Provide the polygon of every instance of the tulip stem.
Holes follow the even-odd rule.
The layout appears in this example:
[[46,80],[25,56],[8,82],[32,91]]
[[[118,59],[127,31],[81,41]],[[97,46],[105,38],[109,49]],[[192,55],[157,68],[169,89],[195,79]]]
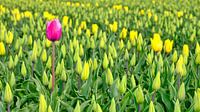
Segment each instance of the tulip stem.
[[179,91],[180,85],[180,75],[178,75],[178,82],[177,80],[178,89]]
[[52,42],[52,94],[54,90],[55,76],[55,72],[54,70],[55,66],[54,68],[55,64],[55,61],[54,63],[55,59],[55,42]]
[[138,112],[142,111],[141,110],[140,104],[138,104]]
[[32,62],[32,78],[34,75],[34,62]]
[[153,103],[156,95],[156,91],[154,91],[152,97],[152,101]]
[[8,104],[7,107],[7,112],[10,112],[10,104]]

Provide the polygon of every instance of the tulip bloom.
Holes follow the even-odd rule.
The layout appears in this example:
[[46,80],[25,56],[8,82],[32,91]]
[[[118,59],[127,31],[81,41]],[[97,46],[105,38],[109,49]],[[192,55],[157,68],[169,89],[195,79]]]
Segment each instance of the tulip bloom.
[[163,44],[162,39],[161,41],[160,35],[156,33],[155,35],[154,33],[153,40],[151,37],[151,45],[152,49],[156,52],[160,52],[162,50]]
[[166,53],[170,53],[173,47],[173,40],[170,41],[168,38],[167,40],[165,40],[164,48]]
[[55,41],[57,41],[61,38],[62,32],[62,27],[58,19],[55,19],[47,23],[46,28],[46,35],[48,39],[48,40],[52,41],[52,93],[54,89],[55,76],[55,72],[54,68],[55,69],[54,65],[55,57]]
[[55,19],[47,23],[46,29],[46,33],[48,40],[52,41],[55,42],[53,41],[57,41],[61,38],[62,32],[62,27],[58,19]]

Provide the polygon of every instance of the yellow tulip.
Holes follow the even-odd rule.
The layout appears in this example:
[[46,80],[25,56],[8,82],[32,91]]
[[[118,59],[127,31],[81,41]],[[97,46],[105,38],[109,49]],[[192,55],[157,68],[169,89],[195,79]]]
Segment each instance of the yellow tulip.
[[88,62],[85,62],[84,65],[83,70],[81,75],[81,79],[84,81],[88,79],[89,75],[89,71],[90,71]]
[[152,37],[151,40],[151,45],[152,49],[156,52],[158,52],[162,51],[163,43],[161,39],[159,34],[157,33],[155,33],[152,40]]
[[187,44],[185,44],[184,43],[182,52],[183,56],[188,57],[189,55],[189,48]]
[[98,32],[98,25],[96,24],[92,24],[92,33],[97,34]]
[[10,31],[9,31],[6,37],[6,42],[7,44],[11,44],[13,40],[13,33]]
[[135,46],[136,45],[137,35],[138,37],[138,32],[133,30],[131,31],[130,32],[130,40],[132,45]]
[[164,48],[166,53],[170,53],[173,47],[173,40],[170,41],[168,38],[166,41],[165,39]]
[[47,106],[45,98],[43,94],[40,94],[39,103],[39,112],[46,112],[47,108]]
[[200,47],[198,42],[196,44],[195,53],[197,56],[200,52]]
[[3,42],[0,42],[0,55],[5,55],[6,51],[5,52],[5,47]]

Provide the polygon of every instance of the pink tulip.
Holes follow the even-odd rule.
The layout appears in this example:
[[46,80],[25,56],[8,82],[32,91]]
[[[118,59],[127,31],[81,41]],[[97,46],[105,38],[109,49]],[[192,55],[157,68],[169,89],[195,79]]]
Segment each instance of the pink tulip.
[[53,41],[57,41],[61,38],[62,32],[62,27],[58,19],[54,19],[54,20],[48,22],[46,26],[46,35],[48,39],[48,40]]

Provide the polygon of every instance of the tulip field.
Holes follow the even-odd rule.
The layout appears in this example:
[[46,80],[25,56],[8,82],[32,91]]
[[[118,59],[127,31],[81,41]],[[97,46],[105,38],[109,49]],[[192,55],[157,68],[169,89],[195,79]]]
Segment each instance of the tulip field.
[[0,112],[200,112],[200,28],[200,0],[0,0]]

